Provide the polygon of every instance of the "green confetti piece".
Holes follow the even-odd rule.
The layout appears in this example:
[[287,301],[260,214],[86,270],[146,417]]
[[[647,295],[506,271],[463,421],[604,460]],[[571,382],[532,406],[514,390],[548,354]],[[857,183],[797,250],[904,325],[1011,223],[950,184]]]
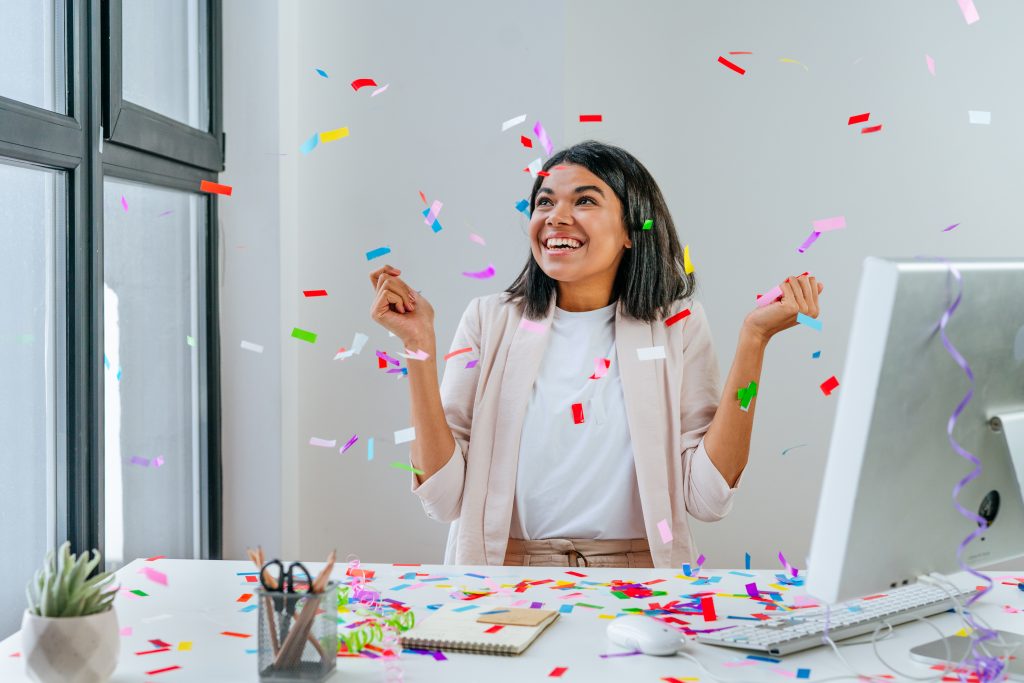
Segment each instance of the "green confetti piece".
[[737,397],[740,402],[740,406],[741,410],[747,411],[750,405],[751,400],[757,393],[757,382],[751,381],[747,387],[741,388],[737,391]]
[[642,229],[645,230],[651,230],[653,227],[653,219],[647,219],[644,223]]
[[292,330],[291,337],[310,343],[316,343],[317,338],[317,334],[309,331],[303,330],[297,327]]
[[574,604],[579,607],[585,607],[589,608],[598,609],[598,610],[603,609],[603,606],[585,603],[578,602]]
[[412,472],[418,475],[423,475],[424,472],[405,463],[396,461],[391,463],[392,467]]
[[193,337],[187,335],[186,340],[188,345],[194,347],[195,345],[195,341]]
[[139,589],[137,589],[130,591],[130,592],[141,597],[148,597],[148,594],[143,591]]

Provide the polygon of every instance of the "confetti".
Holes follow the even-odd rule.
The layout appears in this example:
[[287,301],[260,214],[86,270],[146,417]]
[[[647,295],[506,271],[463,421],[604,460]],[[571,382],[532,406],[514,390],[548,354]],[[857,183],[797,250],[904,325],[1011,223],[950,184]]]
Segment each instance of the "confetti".
[[821,231],[813,230],[810,235],[798,248],[798,253],[803,253],[817,240],[821,233]]
[[788,572],[795,578],[799,575],[799,571],[797,568],[791,566],[787,561],[784,556],[781,550],[778,555],[779,561]]
[[820,358],[821,354],[821,350],[819,350],[812,353],[812,359],[816,359]]
[[971,110],[968,112],[969,116],[969,120],[971,124],[986,125],[990,125],[991,121],[991,112],[987,111],[979,111]]
[[760,594],[755,582],[752,582],[745,585],[745,588],[748,595],[753,598],[758,598]]
[[166,574],[154,568],[146,566],[141,569],[138,573],[143,574],[148,579],[153,582],[164,586],[168,585],[167,577]]
[[250,638],[252,634],[247,634],[243,633],[228,631],[224,631],[220,633],[223,635],[243,639]]
[[553,150],[553,145],[548,135],[541,122],[537,121],[533,129],[534,132],[537,137],[538,141],[544,148],[548,156],[550,156]]
[[526,120],[526,113],[517,117],[515,117],[506,121],[502,124],[502,132],[522,123]]
[[532,141],[530,138],[521,135],[520,140],[521,144],[528,149],[533,147]]
[[596,380],[605,376],[610,366],[610,359],[604,358],[595,358],[595,373],[588,378]]
[[758,295],[756,306],[765,306],[771,304],[782,296],[783,292],[780,286],[776,286],[762,295]]
[[653,219],[646,219],[642,227],[643,230],[651,230],[653,227]]
[[666,320],[665,323],[666,327],[670,326],[690,316],[692,311],[689,309],[685,309],[675,314]]
[[351,86],[357,92],[360,88],[369,86],[372,87],[376,87],[377,83],[373,79],[367,78],[360,78],[352,81]]
[[931,75],[935,77],[935,63],[933,58],[926,54],[925,57],[927,67]]
[[325,297],[329,295],[326,290],[320,289],[322,290],[303,290],[304,296],[308,298],[315,297]]
[[327,73],[324,70],[317,68],[315,70],[317,74],[324,78],[328,78],[329,77]]
[[390,84],[385,84],[385,85],[375,90],[371,93],[371,97],[374,97],[381,93],[385,92],[388,88]]
[[574,423],[575,424],[580,424],[584,423],[584,418],[583,407],[581,403],[575,403],[571,405]]
[[854,115],[850,116],[848,120],[848,125],[852,125],[868,121],[870,117],[870,113],[862,113],[864,114]]
[[638,359],[642,361],[662,359],[666,358],[665,351],[663,346],[655,346],[649,347],[637,348]]
[[374,441],[375,441],[373,437],[368,439],[367,446],[367,460],[370,461],[374,459]]
[[336,440],[332,439],[331,440],[323,439],[315,437],[311,437],[309,441],[309,445],[319,447],[332,448],[336,446]]
[[192,641],[183,641],[179,643],[177,650],[181,651],[192,651]]
[[340,453],[344,453],[353,445],[358,441],[358,435],[353,435],[340,450]]
[[391,253],[391,249],[388,247],[380,247],[366,253],[366,257],[368,261],[375,259],[386,254]]
[[492,263],[486,269],[476,272],[463,272],[462,275],[473,278],[480,279],[486,279],[494,277],[495,273],[495,269]]
[[430,354],[420,349],[415,352],[410,351],[409,349],[405,349],[405,353],[396,354],[403,358],[424,361],[430,358]]
[[148,467],[150,462],[148,458],[146,458],[139,456],[132,456],[129,463],[144,467]]
[[121,199],[121,203],[124,211],[126,212],[129,210],[128,203],[125,197],[122,194]]
[[978,21],[980,17],[974,4],[973,0],[957,0],[965,20],[968,25],[970,25]]
[[232,195],[232,186],[220,184],[205,180],[201,180],[200,187],[200,191],[205,192],[230,196]]
[[426,214],[425,220],[425,224],[429,226],[434,224],[443,206],[442,202],[435,200]]
[[312,344],[316,342],[317,334],[297,327],[294,327],[291,333],[292,337]]
[[601,114],[580,114],[579,117],[579,122],[602,122],[603,118]]
[[808,444],[800,444],[790,447],[789,447],[783,450],[781,454],[783,456],[790,451],[798,448],[806,446]]
[[831,218],[820,219],[812,221],[812,225],[815,231],[822,232],[846,228],[846,223],[845,216],[836,216]]
[[308,154],[319,145],[319,133],[313,133],[300,147],[300,152],[304,155]]
[[827,396],[831,394],[833,390],[839,386],[839,383],[834,375],[821,384],[820,387],[821,391]]
[[729,68],[737,73],[741,75],[745,74],[745,70],[732,62],[721,56],[719,56],[718,61],[721,64]]
[[942,232],[948,232],[952,230],[960,225],[960,222],[956,224],[950,225],[950,226],[942,230]]
[[790,58],[780,58],[779,61],[783,63],[790,63],[797,64],[803,67],[805,71],[809,71],[809,67],[805,65],[797,60]]
[[537,178],[542,169],[543,165],[542,159],[539,157],[534,160],[525,168],[523,170],[531,173],[531,177],[535,179]]
[[342,360],[351,356],[352,355],[360,353],[365,344],[368,340],[368,336],[362,333],[356,333],[353,340],[352,349],[346,350],[342,347],[336,355],[335,354],[334,360]]
[[657,525],[661,538],[663,544],[669,544],[673,539],[672,532],[668,522],[666,519],[662,519]]
[[264,347],[261,345],[242,340],[240,346],[244,350],[252,351],[258,353],[262,353]]
[[866,127],[861,130],[861,134],[868,134],[877,132],[882,129],[882,125],[881,124],[874,126]]
[[751,402],[757,393],[757,382],[751,381],[747,387],[741,388],[737,391],[737,396],[740,402],[739,406],[744,412],[748,411]]
[[341,127],[336,129],[324,132],[320,134],[320,141],[325,143],[337,140],[349,136],[349,131],[348,127]]
[[690,258],[689,245],[685,245],[683,254],[684,268],[684,272],[688,275],[694,272],[694,267],[692,263]]
[[485,239],[480,236],[474,233],[470,233],[469,238],[470,240],[475,242],[481,245],[486,246]]
[[157,456],[151,461],[151,466],[155,468],[159,468],[165,464],[165,459],[161,456]]
[[521,212],[525,214],[529,219],[531,215],[529,209],[529,203],[527,199],[523,199],[515,204],[516,210]]
[[154,675],[162,673],[177,670],[182,668],[178,665],[174,665],[168,667],[152,670],[145,672],[145,675]]
[[455,356],[464,353],[472,352],[472,346],[463,348],[451,351],[442,358],[446,361]]
[[751,567],[751,557],[749,553],[745,553],[745,569],[750,571]]
[[[433,221],[429,222],[425,221],[428,225],[430,225],[434,233],[440,232],[443,228],[439,221],[435,217]],[[425,218],[429,219],[432,208],[428,209],[424,209],[421,213],[425,216]],[[440,204],[439,202],[435,202],[435,205]]]
[[497,624],[490,627],[484,631],[484,633],[491,634],[497,633],[498,631],[502,630],[504,626],[499,624]]
[[802,313],[798,313],[796,317],[797,323],[810,327],[818,331],[822,331],[822,322],[812,317],[806,315]]
[[560,666],[561,667],[556,667],[552,669],[552,671],[547,675],[550,677],[561,677],[568,669],[568,667]]
[[394,442],[396,445],[415,440],[415,427],[410,427],[402,430],[398,430],[394,432]]

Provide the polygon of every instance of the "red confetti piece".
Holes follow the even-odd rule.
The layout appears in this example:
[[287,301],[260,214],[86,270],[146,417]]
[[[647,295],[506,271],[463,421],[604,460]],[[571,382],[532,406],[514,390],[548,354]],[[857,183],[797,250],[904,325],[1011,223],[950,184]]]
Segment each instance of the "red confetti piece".
[[304,297],[319,297],[328,295],[327,290],[303,290]]
[[587,575],[578,572],[572,571],[567,571],[566,573],[570,575],[582,578],[585,578]]
[[360,88],[368,86],[376,87],[377,86],[376,82],[372,79],[366,78],[362,78],[356,79],[350,83],[354,90],[358,91]]
[[165,556],[153,556],[155,557],[146,558],[145,562],[146,560],[147,562],[151,561],[155,561],[160,559],[164,559],[167,557]]
[[686,309],[674,315],[665,321],[665,326],[670,326],[692,314],[690,309]]
[[717,59],[719,63],[731,69],[741,75],[745,74],[745,70],[732,62],[721,56]]
[[573,419],[575,424],[581,424],[584,422],[584,418],[583,407],[581,403],[572,404]]
[[712,597],[702,597],[700,603],[703,617],[705,621],[715,621],[717,617]]
[[881,124],[874,126],[866,127],[861,130],[861,134],[874,133],[879,131],[882,129],[882,125]]
[[232,186],[220,184],[205,180],[201,180],[200,191],[205,192],[230,196],[232,195]]
[[249,593],[244,593],[239,596],[239,597],[236,601],[236,602],[240,602],[242,603],[246,602],[250,599],[252,598],[253,594]]
[[382,369],[387,368],[387,362],[382,358],[378,358],[378,365],[379,369]]
[[851,125],[868,121],[870,117],[870,113],[864,113],[862,114],[850,116],[848,121],[848,125]]
[[161,640],[162,639],[152,639],[148,641],[155,647],[166,647],[168,648],[172,646],[172,644]]
[[529,148],[533,148],[532,140],[525,136],[521,136],[520,141],[523,146]]
[[499,624],[496,624],[485,630],[484,633],[492,634],[497,632],[501,630],[504,626]]
[[250,638],[252,634],[246,634],[228,631],[224,631],[220,633],[223,635],[239,638]]
[[580,122],[602,122],[603,118],[601,114],[592,114],[586,115],[582,114],[578,117]]
[[556,667],[547,675],[550,677],[561,677],[568,669],[568,667]]
[[839,386],[839,383],[835,376],[832,376],[821,384],[820,387],[822,391],[826,396],[830,395],[833,390]]
[[163,652],[169,651],[171,649],[168,647],[162,647],[154,649],[150,650],[135,652],[136,655],[144,655]]
[[450,352],[444,356],[444,360],[447,360],[456,355],[473,351],[471,347],[466,347],[461,349],[455,350]]
[[[602,359],[604,363],[604,365],[606,369],[610,367],[610,359]],[[590,376],[589,379],[593,379],[594,380],[599,379],[596,372]]]
[[546,177],[550,176],[550,173],[546,171],[539,171],[538,170],[537,175],[541,177]]
[[[361,569],[349,567],[346,571],[346,575],[355,577],[372,579],[375,575],[375,570],[369,569]],[[406,565],[409,566],[421,566],[419,565]]]
[[245,578],[247,582],[251,583],[255,583],[258,581],[258,577],[254,576],[246,576]]
[[422,191],[419,191],[419,195],[424,203],[425,204],[429,203],[428,202],[427,199],[425,195]]
[[181,669],[180,665],[174,665],[172,666],[153,670],[145,672],[145,675],[154,675],[171,671]]
[[734,55],[751,55],[754,54],[750,51],[731,51],[727,54]]

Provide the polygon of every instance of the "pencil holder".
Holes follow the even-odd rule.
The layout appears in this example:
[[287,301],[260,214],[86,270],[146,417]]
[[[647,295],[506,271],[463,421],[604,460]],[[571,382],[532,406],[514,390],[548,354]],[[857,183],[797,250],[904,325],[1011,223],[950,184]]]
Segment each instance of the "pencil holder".
[[337,582],[328,582],[324,591],[318,594],[301,592],[287,593],[256,588],[258,603],[258,671],[260,680],[281,682],[290,681],[321,681],[336,669],[338,647],[337,624]]

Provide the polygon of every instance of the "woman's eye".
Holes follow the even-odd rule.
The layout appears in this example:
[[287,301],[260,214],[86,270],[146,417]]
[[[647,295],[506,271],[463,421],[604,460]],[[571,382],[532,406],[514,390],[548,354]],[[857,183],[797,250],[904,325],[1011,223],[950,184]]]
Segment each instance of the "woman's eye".
[[546,198],[542,198],[537,201],[538,206],[550,203]]
[[578,203],[581,203],[585,201],[588,201],[592,203],[595,203],[593,199],[590,197],[581,197],[578,201]]

